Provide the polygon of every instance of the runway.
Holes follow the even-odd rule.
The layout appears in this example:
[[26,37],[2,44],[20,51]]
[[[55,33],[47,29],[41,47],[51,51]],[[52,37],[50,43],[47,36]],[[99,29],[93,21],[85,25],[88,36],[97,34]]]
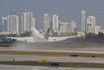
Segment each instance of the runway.
[[14,58],[16,62],[17,61],[34,61],[43,60],[47,60],[49,62],[75,62],[88,63],[104,63],[104,58],[95,58],[81,57],[77,57],[63,56],[47,56],[43,55],[45,56],[37,55],[9,55],[5,54],[4,56],[4,54],[0,54],[0,61],[13,61]]
[[[56,45],[58,46],[53,46],[49,44],[46,46],[46,43],[45,45],[41,45],[43,44],[36,46],[38,45],[23,44],[18,44],[20,45],[15,45],[14,47],[14,45],[11,47],[0,47],[0,50],[5,51],[9,50],[10,51],[22,51],[37,52],[48,52],[46,53],[51,52],[57,52],[59,50],[61,52],[66,52],[70,53],[68,52],[72,53],[70,52],[75,53],[91,53],[100,54],[104,54],[104,50],[103,46],[101,47],[97,46],[99,47],[91,47],[93,46],[83,47],[84,46],[79,47],[75,46],[76,47],[71,46],[67,46],[61,45],[63,46]],[[99,58],[95,57],[97,58],[85,57],[75,57],[65,56],[61,56],[57,55],[57,56],[52,55],[48,56],[44,55],[16,55],[4,54],[0,54],[0,61],[13,61],[14,58],[16,62],[17,61],[34,61],[43,60],[47,60],[49,62],[70,62],[79,63],[77,62],[84,63],[103,63],[104,65],[104,58]],[[67,70],[78,70],[78,69],[73,69],[69,68],[69,69],[65,69]],[[80,67],[79,70],[87,70],[86,68],[84,69],[80,69]],[[58,69],[60,68],[56,69],[57,70],[62,70],[62,69]],[[91,69],[93,70],[97,70],[97,69]],[[44,69],[40,69],[38,70],[42,70]],[[101,70],[99,68],[98,70]],[[6,70],[5,68],[4,70]],[[11,70],[13,70],[12,68]],[[55,70],[54,68],[53,70]],[[63,70],[64,70],[65,70],[64,68]]]
[[[58,48],[54,49],[49,48],[47,49],[42,49],[38,48],[40,49],[34,48],[28,48],[30,49],[26,48],[28,49],[24,48],[26,49],[22,48],[14,48],[16,49],[12,48],[7,49],[9,48],[2,49],[4,48],[0,49],[2,51],[22,51],[35,52],[55,52],[59,51],[62,52],[75,53],[86,53],[99,54],[104,54],[104,50],[103,49],[99,49],[95,48],[97,49],[93,48],[95,49],[83,48],[74,48],[66,49],[68,48],[64,49],[59,49],[61,48],[57,49]],[[42,48],[43,48],[43,47],[42,46]]]
[[79,68],[65,67],[53,67],[39,66],[26,66],[12,65],[0,65],[0,70],[104,70],[104,68]]
[[[61,52],[66,52],[70,53],[68,52],[72,53],[70,52],[75,53],[91,53],[100,54],[104,54],[104,48],[102,47],[80,47],[74,46],[76,47],[69,47],[71,46],[67,47],[63,46],[59,47],[55,46],[51,47],[50,46],[46,46],[40,45],[42,46],[35,46],[37,45],[33,46],[32,46],[29,44],[25,45],[27,44],[20,44],[15,46],[9,47],[0,47],[0,50],[5,51],[7,50],[12,51],[22,51],[37,52],[48,52],[46,53],[51,52],[57,52],[59,50]],[[79,62],[94,63],[104,63],[104,58],[95,58],[81,57],[77,57],[63,56],[51,56],[53,55],[49,56],[43,55],[45,56],[37,55],[12,55],[8,54],[7,56],[7,54],[3,55],[5,54],[0,54],[0,61],[12,61],[14,59],[17,61],[35,61],[42,60],[46,60],[54,62]]]

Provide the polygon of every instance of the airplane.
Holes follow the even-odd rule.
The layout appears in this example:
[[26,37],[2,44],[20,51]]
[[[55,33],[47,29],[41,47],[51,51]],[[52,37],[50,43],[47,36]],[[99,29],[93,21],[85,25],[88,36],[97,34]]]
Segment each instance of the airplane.
[[74,36],[70,36],[60,37],[49,37],[49,27],[45,36],[44,36],[37,30],[35,28],[31,28],[29,34],[30,32],[31,37],[5,37],[8,38],[15,39],[19,41],[23,41],[32,42],[54,42],[66,40],[68,38],[72,38],[79,37],[79,35]]

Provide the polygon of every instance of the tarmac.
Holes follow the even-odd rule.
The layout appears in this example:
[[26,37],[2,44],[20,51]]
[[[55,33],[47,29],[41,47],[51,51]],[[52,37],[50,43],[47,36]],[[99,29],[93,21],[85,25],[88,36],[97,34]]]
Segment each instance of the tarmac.
[[104,70],[104,68],[77,68],[63,67],[53,67],[39,66],[26,66],[12,65],[0,65],[0,70]]
[[[0,47],[0,50],[5,51],[9,50],[10,51],[22,51],[37,52],[48,52],[46,53],[51,52],[56,52],[58,51],[63,52],[67,52],[82,53],[93,53],[100,54],[104,54],[104,50],[103,46],[101,47],[97,46],[99,47],[89,47],[91,46],[85,47],[80,47],[74,46],[76,47],[70,47],[70,46],[68,47],[64,46],[64,45],[60,47],[58,44],[58,47],[56,46],[51,47],[52,45],[50,47],[49,43],[47,47],[46,44],[42,45],[42,44],[38,46],[36,45],[34,46],[33,44],[32,46],[29,44],[17,44],[19,45],[14,45],[11,47]],[[78,63],[76,62],[87,63],[103,63],[104,65],[104,58],[99,58],[95,57],[97,58],[87,57],[78,57],[62,56],[51,56],[53,55],[48,56],[44,55],[45,56],[41,55],[16,55],[4,54],[0,54],[0,61],[13,61],[14,58],[16,62],[17,61],[34,61],[43,60],[47,60],[49,62],[73,62]],[[65,68],[61,68],[63,69],[57,68],[51,69],[47,69],[47,66],[45,69],[41,68],[39,69],[37,66],[37,69],[34,69],[34,66],[33,69],[31,69],[31,66],[29,67],[30,69],[26,69],[29,70],[104,70],[103,68],[98,69],[92,68],[67,68],[69,69]],[[11,66],[0,65],[0,70],[17,70],[15,69],[20,70],[26,70],[25,68],[26,66],[24,67],[23,65],[23,69],[17,69],[21,67],[20,65],[19,67],[16,65],[15,67],[11,65]],[[16,66],[17,68],[15,68]]]
[[77,57],[63,56],[49,56],[43,55],[45,56],[37,55],[13,55],[7,54],[9,55],[5,54],[0,54],[0,61],[13,61],[14,58],[16,62],[17,61],[34,61],[43,60],[47,60],[49,62],[75,62],[88,63],[104,63],[104,58],[95,58],[81,57]]

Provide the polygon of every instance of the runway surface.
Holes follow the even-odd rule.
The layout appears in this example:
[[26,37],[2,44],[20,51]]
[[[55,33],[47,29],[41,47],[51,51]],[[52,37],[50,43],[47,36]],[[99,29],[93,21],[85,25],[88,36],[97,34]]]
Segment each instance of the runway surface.
[[12,65],[0,65],[0,70],[104,70],[104,68],[77,68],[63,67],[53,67],[39,66],[26,66]]
[[45,43],[46,44],[42,43],[37,43],[39,44],[35,43],[37,44],[31,43],[18,43],[20,44],[16,44],[11,47],[0,47],[0,50],[4,50],[15,51],[23,51],[38,52],[58,52],[56,51],[60,50],[60,52],[67,52],[82,53],[91,53],[100,54],[104,54],[104,46],[97,46],[93,45],[95,46],[88,46],[90,45],[86,46],[82,45],[84,46],[70,45],[65,44],[67,43],[57,43],[59,44],[55,43],[56,44],[52,43],[47,43],[49,44]]
[[[104,47],[102,46],[86,46],[88,47],[80,46],[65,46],[65,44],[57,45],[47,44],[49,45],[45,44],[41,44],[37,45],[32,44],[28,44],[24,43],[26,44],[20,44],[14,45],[11,47],[0,47],[0,50],[5,51],[7,50],[12,51],[22,51],[37,52],[58,52],[56,51],[60,50],[60,52],[66,52],[81,53],[93,53],[100,54],[104,54]],[[13,55],[7,54],[9,55],[5,54],[0,54],[0,61],[13,61],[11,60],[15,59],[15,61],[35,61],[42,60],[46,60],[50,62],[74,62],[89,63],[103,63],[104,65],[104,58],[98,58],[82,57],[78,57],[62,56],[47,56],[43,55],[45,56],[37,55]],[[35,68],[31,69],[31,67],[30,65],[30,69],[26,68],[27,67],[25,66],[23,69],[18,69],[19,68],[21,67],[19,66],[20,67],[14,66],[18,68],[13,68],[13,66],[9,66],[13,69],[5,69],[5,65],[4,68],[4,69],[3,68],[3,66],[1,70],[16,70],[16,69],[18,70],[25,70],[28,69],[26,70],[104,70],[104,69],[100,69],[90,68],[92,69],[86,68],[67,68],[69,69],[65,68],[60,68],[62,69],[58,68],[52,69],[47,69],[47,67],[44,69],[45,68],[38,69],[40,68],[34,69]],[[6,67],[8,67],[7,65]]]
[[35,61],[42,60],[46,60],[50,62],[75,62],[88,63],[104,63],[104,58],[93,58],[81,57],[77,57],[63,56],[47,56],[43,55],[45,56],[37,55],[5,55],[7,54],[3,55],[5,54],[0,54],[0,61],[13,61],[14,58],[16,62],[17,61]]
[[8,48],[10,49],[6,48],[5,49],[3,48],[0,49],[2,52],[3,50],[6,51],[6,50],[9,51],[23,51],[36,52],[57,52],[58,51],[63,52],[67,52],[71,53],[69,52],[76,53],[89,53],[100,54],[104,54],[104,49],[100,48],[101,49],[97,48],[99,49],[95,48],[91,49],[93,48],[89,49],[91,48],[74,48],[66,49],[68,48],[64,49],[66,48],[62,49],[58,48],[54,49],[49,48],[47,49],[41,49],[44,47],[40,48],[36,49],[38,48],[26,48],[28,49],[24,48],[20,47],[22,48]]

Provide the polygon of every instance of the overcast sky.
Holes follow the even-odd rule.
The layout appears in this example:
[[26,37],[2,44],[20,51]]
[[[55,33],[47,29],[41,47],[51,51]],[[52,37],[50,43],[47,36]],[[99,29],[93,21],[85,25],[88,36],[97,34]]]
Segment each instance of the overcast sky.
[[0,17],[3,16],[8,16],[11,9],[12,10],[19,10],[17,11],[21,13],[28,10],[32,11],[36,20],[36,28],[38,29],[43,28],[43,18],[45,17],[43,17],[45,13],[49,14],[49,15],[51,18],[53,14],[57,14],[59,16],[59,20],[61,20],[63,22],[68,22],[70,23],[73,19],[76,22],[78,27],[79,27],[80,21],[80,16],[81,10],[85,10],[86,14],[85,17],[86,15],[86,20],[88,16],[95,16],[97,20],[97,23],[98,25],[101,20],[104,20],[104,0],[0,0]]

